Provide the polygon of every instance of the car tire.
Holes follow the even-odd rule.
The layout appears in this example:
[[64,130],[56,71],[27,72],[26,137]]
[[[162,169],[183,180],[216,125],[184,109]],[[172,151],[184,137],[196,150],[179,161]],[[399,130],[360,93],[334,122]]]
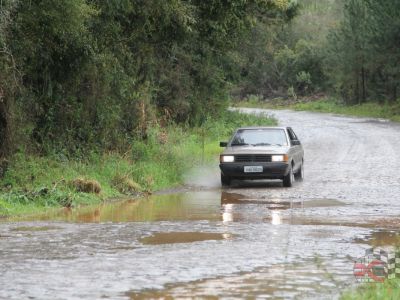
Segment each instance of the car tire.
[[288,173],[288,174],[283,177],[283,186],[286,187],[292,187],[293,183],[295,179],[294,178],[293,168],[291,165]]
[[226,175],[221,174],[221,185],[224,186],[230,186],[231,182],[231,178],[228,176],[224,176]]
[[298,171],[293,175],[295,175],[295,179],[298,181],[303,181],[304,177],[304,162],[302,162],[300,167]]

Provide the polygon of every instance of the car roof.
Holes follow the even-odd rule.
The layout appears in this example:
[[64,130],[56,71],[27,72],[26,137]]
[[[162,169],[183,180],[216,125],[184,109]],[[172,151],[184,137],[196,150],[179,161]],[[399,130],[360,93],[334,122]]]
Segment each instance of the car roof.
[[241,127],[236,129],[239,130],[249,130],[266,129],[279,129],[286,130],[287,128],[288,127],[276,126],[250,126],[248,127]]

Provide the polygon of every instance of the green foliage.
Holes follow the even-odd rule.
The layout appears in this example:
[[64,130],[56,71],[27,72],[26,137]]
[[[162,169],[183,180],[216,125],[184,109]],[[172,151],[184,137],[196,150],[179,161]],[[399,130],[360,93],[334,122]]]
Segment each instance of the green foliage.
[[12,109],[12,101],[8,98],[13,98],[17,92],[19,83],[17,74],[18,72],[13,54],[12,53],[9,46],[9,28],[12,21],[12,16],[15,10],[16,5],[16,1],[2,1],[0,7],[0,157],[3,157],[9,154],[11,150],[12,138],[12,123],[10,113]]
[[388,102],[381,104],[377,102],[366,102],[359,105],[349,105],[344,102],[343,101],[333,97],[320,98],[316,100],[314,99],[310,99],[306,97],[298,99],[292,88],[288,88],[288,93],[295,101],[292,99],[277,98],[269,101],[262,101],[258,98],[249,98],[249,100],[238,102],[235,104],[239,107],[251,107],[271,109],[290,109],[304,111],[309,111],[325,113],[330,113],[361,117],[367,117],[388,119],[394,121],[400,122],[400,101],[394,102]]
[[311,76],[309,72],[301,71],[296,75],[296,82],[300,90],[307,90],[312,83],[311,78]]
[[274,57],[275,62],[279,70],[280,84],[284,87],[295,87],[295,92],[299,94],[306,94],[313,91],[318,85],[314,86],[311,84],[314,82],[318,83],[320,87],[323,83],[322,60],[318,48],[310,42],[300,39],[295,45],[293,49],[291,49],[286,46],[277,52]]
[[[83,158],[69,158],[58,153],[43,157],[21,152],[15,154],[10,159],[9,169],[4,178],[0,179],[0,215],[10,215],[36,211],[51,207],[67,207],[99,202],[109,198],[120,197],[144,191],[157,190],[182,184],[185,175],[190,169],[202,163],[203,155],[202,145],[204,140],[205,162],[217,164],[220,149],[218,141],[227,139],[233,132],[235,128],[246,125],[271,125],[276,124],[275,120],[265,116],[248,115],[228,111],[221,114],[217,119],[207,118],[200,127],[195,127],[171,125],[164,128],[155,126],[149,129],[147,140],[133,141],[126,153],[110,152],[105,153],[91,152]],[[72,183],[79,178],[94,180],[101,185],[101,194],[96,194],[77,191]]]
[[348,105],[360,104],[375,101],[384,107],[387,100],[394,104],[399,98],[400,70],[399,66],[400,54],[399,33],[400,7],[399,1],[371,0],[345,0],[331,1],[301,0],[296,14],[289,22],[257,23],[245,41],[241,52],[246,54],[238,56],[237,63],[241,70],[240,82],[233,90],[233,96],[242,99],[250,94],[272,99],[283,98],[296,99],[322,93],[329,93],[341,98]]
[[[109,1],[89,0],[34,0],[30,1],[4,0],[0,4],[0,97],[5,99],[0,106],[0,141],[2,145],[11,144],[11,152],[15,152],[17,147],[44,154],[61,153],[66,156],[84,155],[90,149],[123,151],[130,145],[132,140],[146,140],[152,127],[160,123],[180,122],[192,125],[200,124],[205,115],[217,115],[227,107],[228,91],[236,76],[235,61],[243,39],[256,22],[260,22],[264,19],[287,19],[297,6],[292,1],[282,0],[269,1],[263,0],[202,1],[198,0],[113,0]],[[0,155],[5,155],[5,150],[0,149]]]
[[[98,181],[102,187],[101,199],[118,195],[123,191],[157,189],[179,183],[186,167],[194,162],[192,157],[200,157],[199,138],[205,131],[204,125],[211,134],[215,128],[225,134],[238,121],[222,112],[228,107],[229,88],[237,78],[236,59],[242,55],[238,50],[247,34],[256,23],[274,19],[287,20],[297,7],[292,1],[278,0],[187,1],[183,0],[60,0],[55,2],[48,0],[2,0],[0,4],[0,159],[8,155],[10,160],[9,170],[1,180],[1,211],[10,211],[14,205],[67,206],[99,200],[97,195],[77,193],[70,183],[77,178]],[[216,153],[217,149],[206,144],[207,151]],[[221,125],[220,120],[225,120],[230,126]]]
[[394,121],[400,121],[400,102],[380,104],[376,102],[367,102],[360,105],[353,105],[349,106],[342,102],[339,102],[333,98],[328,98],[315,101],[308,102],[302,103],[296,103],[290,107],[296,110],[303,110],[320,112],[341,114],[353,116],[368,117],[381,118],[390,119]]
[[343,294],[340,299],[343,300],[374,300],[381,299],[394,300],[400,298],[400,283],[398,279],[393,280],[387,280],[383,283],[375,283],[361,285],[357,290],[353,291],[348,291]]
[[400,4],[396,1],[349,0],[344,7],[344,17],[338,29],[331,33],[328,70],[337,91],[347,103],[362,103],[369,99],[384,101],[386,98],[395,101],[398,97],[398,93],[400,69],[398,67],[398,62],[400,58],[399,45],[399,32]]
[[[309,8],[303,8],[304,4],[299,1],[299,5],[296,6],[296,12],[290,20],[282,19],[271,22],[261,22],[257,23],[245,41],[241,51],[244,52],[243,59],[238,61],[241,71],[241,75],[238,86],[234,91],[234,95],[240,98],[244,98],[248,94],[259,94],[267,97],[286,96],[288,88],[293,88],[294,93],[300,95],[307,95],[325,88],[325,82],[326,78],[323,69],[323,62],[324,56],[323,49],[324,43],[321,41],[320,36],[311,35],[310,32],[314,27],[303,25],[308,24],[310,16],[303,12]],[[323,8],[330,7],[328,1],[323,1]],[[296,29],[301,26],[305,27],[306,31],[300,32]],[[322,14],[318,10],[318,15]]]

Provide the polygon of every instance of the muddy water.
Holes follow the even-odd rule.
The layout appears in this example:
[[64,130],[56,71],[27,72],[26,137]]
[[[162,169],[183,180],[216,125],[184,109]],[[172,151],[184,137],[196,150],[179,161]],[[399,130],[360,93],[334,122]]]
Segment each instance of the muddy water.
[[[255,223],[279,218],[281,222],[292,222],[309,223],[309,219],[301,219],[305,208],[311,208],[315,209],[329,207],[346,206],[346,203],[333,199],[310,199],[301,201],[285,199],[250,198],[241,194],[222,191],[199,191],[180,193],[155,195],[145,199],[131,200],[94,206],[83,207],[78,209],[67,208],[60,210],[50,211],[41,215],[19,217],[11,221],[59,221],[81,223],[126,222],[184,221],[192,221],[201,220],[231,222],[248,221]],[[51,230],[57,226],[45,226],[43,227],[18,227],[13,230]],[[280,210],[296,209],[294,218],[293,210],[289,213]]]
[[162,232],[160,233],[156,233],[150,236],[141,238],[139,241],[144,244],[151,245],[171,244],[176,243],[188,243],[204,241],[215,240],[231,239],[233,236],[230,234],[225,233],[223,234],[219,233],[199,232]]
[[[62,210],[57,210],[37,216],[28,217],[24,217],[23,220],[48,221],[46,220],[85,223],[118,222],[144,222],[167,221],[172,221],[219,220],[220,198],[218,192],[206,191],[198,193],[183,193],[155,195],[147,199],[141,199],[131,200],[114,203],[106,203],[102,205],[77,209],[66,208]],[[17,221],[22,219],[15,219]]]
[[320,265],[317,259],[300,264],[275,265],[267,268],[258,268],[251,272],[243,272],[227,276],[220,277],[195,281],[187,284],[169,284],[163,290],[150,289],[140,292],[128,292],[127,294],[132,299],[175,299],[184,298],[184,295],[196,295],[200,297],[216,299],[225,297],[231,299],[243,299],[250,298],[265,299],[312,298],[318,299],[322,297],[333,299],[337,294],[335,291],[339,285],[338,280],[348,280],[348,276],[343,276],[343,270],[347,264],[331,266]]
[[399,126],[390,123],[323,115],[282,111],[275,113],[283,125],[290,124],[302,140],[306,153],[306,180],[284,189],[279,181],[234,182],[231,188],[220,190],[217,165],[210,169],[206,178],[189,181],[192,191],[151,196],[147,199],[134,200],[77,209],[68,209],[50,212],[42,215],[2,221],[0,225],[0,299],[110,299],[186,298],[190,297],[211,298],[331,299],[338,298],[340,291],[356,284],[353,274],[353,262],[364,255],[367,248],[395,246],[399,244],[400,212],[400,175],[391,171],[400,169],[400,139],[398,135]]
[[[359,257],[368,245],[397,244],[397,235],[393,231],[373,231],[363,222],[340,223],[337,219],[323,220],[327,212],[336,209],[350,207],[347,203],[334,199],[310,199],[306,200],[254,198],[238,193],[214,190],[161,195],[156,195],[147,199],[135,200],[78,209],[61,210],[2,224],[0,234],[2,276],[0,282],[7,287],[7,280],[14,280],[14,284],[0,291],[0,298],[19,298],[26,295],[40,299],[69,298],[97,298],[101,297],[142,299],[167,297],[178,298],[182,296],[249,297],[297,298],[333,297],[338,295],[338,289],[354,284],[352,273],[353,258]],[[308,217],[311,209],[314,217]]]

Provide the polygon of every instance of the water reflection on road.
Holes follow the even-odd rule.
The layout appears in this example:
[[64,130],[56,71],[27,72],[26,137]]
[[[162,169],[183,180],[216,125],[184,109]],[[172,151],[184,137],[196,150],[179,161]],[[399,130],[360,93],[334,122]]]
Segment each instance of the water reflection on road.
[[[200,192],[190,192],[171,194],[162,194],[150,196],[148,198],[124,201],[113,203],[105,203],[101,205],[82,207],[78,209],[66,208],[59,210],[50,211],[41,215],[29,216],[13,219],[20,221],[61,221],[83,223],[122,222],[144,222],[167,221],[192,221],[201,220],[231,222],[270,222],[274,224],[283,222],[280,210],[296,209],[301,212],[308,208],[319,208],[341,206],[347,205],[340,201],[332,199],[314,199],[297,201],[281,199],[249,198],[241,194],[222,191],[202,191]],[[290,221],[285,219],[286,223]]]
[[[3,223],[0,229],[1,264],[3,268],[0,283],[4,287],[17,277],[15,288],[6,288],[0,291],[0,298],[19,298],[28,292],[31,297],[53,299],[54,294],[43,292],[50,289],[59,293],[60,298],[94,298],[101,297],[124,298],[176,298],[182,295],[230,297],[281,297],[285,298],[333,296],[338,290],[352,282],[352,257],[361,256],[363,251],[359,245],[374,244],[377,240],[384,244],[397,242],[386,232],[378,233],[370,229],[372,225],[348,216],[341,219],[325,218],[331,210],[350,209],[346,203],[333,199],[313,199],[303,200],[245,196],[234,190],[225,191],[211,190],[158,195],[154,195],[144,199],[123,201],[76,209],[72,208],[54,211],[38,216],[34,216]],[[64,288],[65,284],[75,287],[76,293]]]
[[[98,206],[67,209],[37,216],[1,221],[0,226],[0,299],[110,299],[185,298],[213,298],[334,299],[345,288],[356,283],[353,273],[354,261],[365,254],[365,250],[373,246],[386,247],[399,245],[400,177],[394,170],[400,169],[400,146],[399,125],[336,116],[286,111],[274,111],[282,126],[293,126],[305,147],[306,179],[289,189],[282,188],[281,182],[246,182],[234,181],[232,187],[220,191],[217,162],[206,176],[190,175],[187,184],[198,184],[188,192],[154,195],[146,199],[107,203]],[[256,113],[262,110],[248,109],[243,112]]]

